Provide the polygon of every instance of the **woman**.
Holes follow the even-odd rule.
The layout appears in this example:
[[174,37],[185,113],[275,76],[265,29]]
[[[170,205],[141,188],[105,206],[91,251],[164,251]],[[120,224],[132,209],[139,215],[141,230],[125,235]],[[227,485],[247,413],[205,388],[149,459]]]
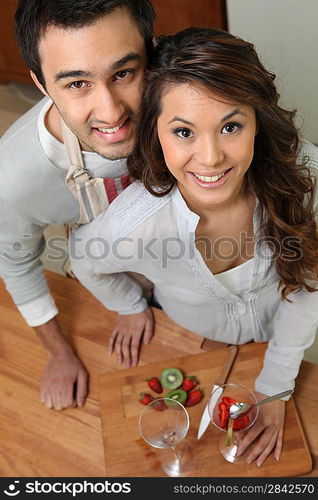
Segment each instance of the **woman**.
[[[317,202],[318,151],[313,145],[300,141],[293,120],[294,113],[280,108],[273,75],[264,69],[251,44],[220,30],[191,28],[173,36],[159,38],[153,62],[148,71],[143,99],[138,145],[130,161],[130,175],[137,181],[114,201],[110,208],[94,222],[78,230],[72,240],[73,270],[80,280],[107,308],[116,310],[122,315],[135,315],[137,321],[149,309],[139,286],[123,272],[130,271],[142,273],[154,283],[154,298],[171,318],[185,327],[207,338],[232,344],[243,344],[250,341],[269,342],[263,368],[254,384],[260,398],[293,388],[304,350],[313,342],[318,322],[317,263],[318,249],[317,226],[314,218]],[[284,418],[284,401],[276,401],[262,408],[258,422],[249,432],[240,451],[256,439],[247,459],[261,465],[272,450],[278,461],[282,449]],[[120,361],[136,361],[141,334],[120,333],[115,329],[110,340],[110,349],[116,351]]]

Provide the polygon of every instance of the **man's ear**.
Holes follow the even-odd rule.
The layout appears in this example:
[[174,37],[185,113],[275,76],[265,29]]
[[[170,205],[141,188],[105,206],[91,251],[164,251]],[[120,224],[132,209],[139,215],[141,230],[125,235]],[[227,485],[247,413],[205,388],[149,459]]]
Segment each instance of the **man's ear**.
[[43,86],[38,80],[38,79],[32,70],[30,70],[30,73],[31,77],[35,84],[38,88],[44,95],[49,97],[48,93],[47,92]]

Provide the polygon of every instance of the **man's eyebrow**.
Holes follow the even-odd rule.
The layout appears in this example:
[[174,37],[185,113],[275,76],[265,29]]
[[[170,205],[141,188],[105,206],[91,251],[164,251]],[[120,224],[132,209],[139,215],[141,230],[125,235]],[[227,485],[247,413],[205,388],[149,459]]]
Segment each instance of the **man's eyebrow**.
[[[67,70],[58,72],[55,76],[55,82],[56,82],[62,79],[71,78],[79,78],[77,79],[86,78],[92,78],[96,76],[96,74],[89,72],[81,70]],[[128,62],[141,59],[141,55],[137,53],[131,52],[113,63],[109,67],[107,72],[112,72],[118,69],[123,66]]]
[[61,71],[55,75],[55,82],[56,82],[63,79],[72,78],[79,78],[77,79],[84,78],[92,78],[93,74],[89,72],[87,72],[80,70],[70,70],[68,71]]
[[[245,116],[247,116],[247,114],[240,109],[238,108],[236,108],[228,114],[223,117],[220,121],[221,122],[223,122],[231,118],[237,114],[241,114]],[[195,126],[193,123],[183,118],[181,118],[177,116],[175,116],[168,122],[169,124],[175,121],[179,121],[184,123],[188,125]]]
[[132,61],[141,59],[141,55],[138,53],[132,52],[124,56],[115,62],[110,66],[110,71],[113,71],[119,68],[129,62]]

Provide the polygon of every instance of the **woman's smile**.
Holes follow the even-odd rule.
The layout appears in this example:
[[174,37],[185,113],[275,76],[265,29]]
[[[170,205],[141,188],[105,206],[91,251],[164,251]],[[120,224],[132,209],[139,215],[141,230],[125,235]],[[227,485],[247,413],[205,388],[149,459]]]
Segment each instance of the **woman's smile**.
[[218,97],[198,86],[186,84],[181,84],[173,87],[163,95],[161,102],[162,111],[157,121],[158,135],[167,167],[177,181],[177,185],[189,207],[198,212],[202,209],[217,209],[237,201],[245,184],[245,175],[252,161],[254,152],[254,140],[256,132],[256,122],[255,111],[251,106],[229,101],[225,102]]

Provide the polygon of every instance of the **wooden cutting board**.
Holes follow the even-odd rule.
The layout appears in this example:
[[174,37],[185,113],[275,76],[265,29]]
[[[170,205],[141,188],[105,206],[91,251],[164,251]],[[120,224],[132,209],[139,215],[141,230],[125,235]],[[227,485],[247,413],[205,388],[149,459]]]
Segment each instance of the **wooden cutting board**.
[[[153,448],[142,440],[138,430],[138,418],[143,408],[139,400],[139,394],[144,391],[149,392],[146,379],[160,374],[163,369],[169,367],[177,367],[188,375],[196,375],[205,394],[204,398],[198,405],[188,408],[190,419],[190,428],[186,439],[193,443],[196,459],[196,469],[191,476],[196,477],[282,477],[302,475],[311,471],[312,460],[293,399],[286,404],[286,422],[283,451],[280,460],[276,461],[272,454],[260,468],[254,464],[232,464],[224,460],[218,449],[218,437],[221,432],[211,424],[200,441],[196,439],[200,419],[214,382],[218,377],[228,354],[227,349],[220,350],[198,354],[101,375],[99,379],[101,414],[106,473],[106,477],[150,477],[165,476],[160,465],[160,454],[165,451]],[[240,347],[237,357],[227,382],[239,382],[253,389],[254,379],[261,370],[267,343],[261,344],[252,343]]]

